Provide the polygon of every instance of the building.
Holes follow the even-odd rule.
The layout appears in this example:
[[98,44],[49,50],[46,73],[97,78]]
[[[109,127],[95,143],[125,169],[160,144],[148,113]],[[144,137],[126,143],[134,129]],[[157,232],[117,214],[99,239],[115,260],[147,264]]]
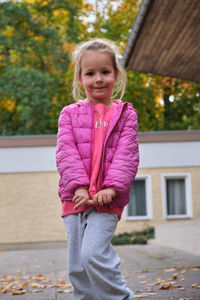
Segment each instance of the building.
[[[65,241],[65,231],[61,216],[61,204],[57,194],[57,189],[59,177],[56,169],[55,156],[56,136],[18,136],[14,137],[0,137],[0,233],[0,244],[11,243],[49,241]],[[140,149],[140,164],[138,174],[134,183],[135,193],[131,193],[131,199],[129,204],[125,209],[121,220],[118,225],[117,232],[140,230],[147,227],[182,219],[200,218],[200,155],[200,131],[154,132],[139,133]]]

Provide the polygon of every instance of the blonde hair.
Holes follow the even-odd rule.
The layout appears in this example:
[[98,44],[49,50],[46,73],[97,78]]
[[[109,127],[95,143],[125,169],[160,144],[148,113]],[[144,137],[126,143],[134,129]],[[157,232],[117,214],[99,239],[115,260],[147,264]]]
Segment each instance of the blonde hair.
[[123,96],[125,91],[126,83],[126,73],[122,66],[121,65],[119,59],[120,56],[118,48],[115,44],[109,40],[105,39],[95,38],[80,44],[78,44],[73,53],[73,57],[75,61],[74,77],[73,84],[73,91],[72,93],[75,100],[79,100],[85,96],[84,90],[80,84],[79,80],[81,75],[81,61],[83,56],[87,51],[92,50],[100,50],[104,51],[109,54],[110,54],[114,70],[117,75],[117,80],[116,80],[112,94],[112,98],[117,97],[115,96],[120,95],[120,100]]

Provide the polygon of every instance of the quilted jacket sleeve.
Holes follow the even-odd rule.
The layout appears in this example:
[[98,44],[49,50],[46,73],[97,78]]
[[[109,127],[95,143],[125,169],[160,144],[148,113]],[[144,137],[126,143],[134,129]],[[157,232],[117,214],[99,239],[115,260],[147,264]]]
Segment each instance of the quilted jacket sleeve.
[[57,144],[56,151],[56,162],[58,171],[61,177],[62,182],[65,187],[68,191],[72,193],[80,186],[89,186],[89,179],[84,166],[79,152],[77,148],[72,129],[71,119],[70,115],[68,111],[68,107],[65,107],[61,112],[58,124]]
[[118,142],[117,148],[113,157],[112,162],[106,175],[103,184],[103,188],[108,187],[112,187],[116,190],[117,194],[122,194],[126,193],[130,188],[131,184],[135,177],[138,169],[139,161],[138,136],[138,130],[137,115],[135,110],[132,107],[129,111],[128,116],[126,120]]

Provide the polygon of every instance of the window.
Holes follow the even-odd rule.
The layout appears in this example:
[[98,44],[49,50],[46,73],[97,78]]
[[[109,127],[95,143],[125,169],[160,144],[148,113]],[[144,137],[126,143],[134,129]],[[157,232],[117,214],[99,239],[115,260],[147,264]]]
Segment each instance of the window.
[[150,176],[146,175],[139,175],[134,181],[132,184],[130,194],[130,199],[129,203],[126,207],[124,213],[126,219],[132,219],[136,220],[137,219],[139,220],[144,219],[148,219],[152,218],[152,212],[151,197]]
[[191,199],[191,193],[190,174],[164,174],[162,180],[164,207],[164,218],[179,218],[190,217],[192,216]]

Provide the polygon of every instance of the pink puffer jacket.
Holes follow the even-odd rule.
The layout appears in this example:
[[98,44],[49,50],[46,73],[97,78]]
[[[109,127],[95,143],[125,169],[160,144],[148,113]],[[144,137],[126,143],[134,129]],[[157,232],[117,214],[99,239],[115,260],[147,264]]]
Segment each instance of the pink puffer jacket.
[[[85,186],[89,187],[90,182],[93,132],[93,106],[91,101],[80,101],[74,104],[64,107],[60,115],[59,122],[59,126],[57,138],[56,159],[58,171],[60,175],[59,188],[59,195],[62,200],[72,201],[75,190],[80,186]],[[102,155],[101,174],[101,188],[112,187],[116,190],[117,195],[109,205],[111,207],[124,207],[129,201],[129,196],[131,185],[137,172],[139,161],[138,141],[137,132],[138,127],[137,122],[137,114],[130,103],[125,103],[119,100],[114,100],[118,105],[110,121],[105,141]]]

